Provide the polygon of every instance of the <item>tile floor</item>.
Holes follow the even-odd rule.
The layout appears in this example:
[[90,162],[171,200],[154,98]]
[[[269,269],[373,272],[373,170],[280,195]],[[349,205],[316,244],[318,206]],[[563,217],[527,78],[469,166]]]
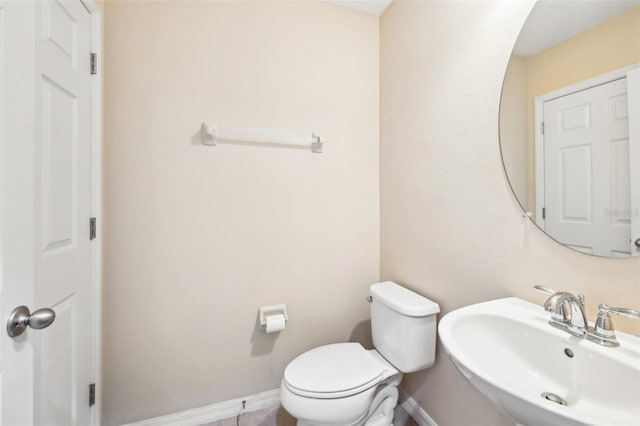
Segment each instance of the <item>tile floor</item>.
[[[294,418],[289,415],[282,407],[274,407],[241,415],[236,417],[218,421],[200,426],[295,426],[296,422]],[[417,424],[406,412],[402,407],[397,407],[395,411],[393,426],[417,426]]]

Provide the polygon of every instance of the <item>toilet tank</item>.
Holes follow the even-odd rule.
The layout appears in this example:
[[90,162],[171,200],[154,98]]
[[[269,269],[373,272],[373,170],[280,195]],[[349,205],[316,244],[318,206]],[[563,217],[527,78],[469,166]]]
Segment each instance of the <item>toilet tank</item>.
[[370,286],[371,305],[371,322],[373,342],[378,352],[396,368],[404,373],[409,373],[430,367],[434,364],[435,358],[436,334],[436,316],[440,310],[438,304],[391,281],[374,284]]

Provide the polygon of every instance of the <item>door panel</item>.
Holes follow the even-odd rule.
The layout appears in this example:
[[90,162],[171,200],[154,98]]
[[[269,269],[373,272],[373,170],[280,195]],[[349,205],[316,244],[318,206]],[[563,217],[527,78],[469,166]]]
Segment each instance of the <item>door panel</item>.
[[611,175],[611,184],[610,188],[611,200],[611,223],[626,226],[630,226],[630,196],[631,192],[630,185],[629,152],[629,139],[612,140],[611,147],[610,165]]
[[[76,354],[78,345],[76,333],[74,331],[74,317],[77,313],[75,307],[75,298],[70,298],[52,306],[56,314],[56,327],[51,326],[49,331],[41,335],[40,360],[39,371],[48,373],[41,375],[40,384],[37,389],[38,399],[36,406],[39,407],[40,412],[37,417],[41,419],[40,424],[65,425],[72,425],[77,424],[78,409],[74,392],[78,390],[74,382],[78,374]],[[71,392],[59,392],[63,389],[71,390]],[[51,395],[56,395],[52,399]]]
[[591,205],[592,201],[591,174],[591,145],[579,145],[573,146],[563,147],[559,149],[560,158],[559,165],[561,170],[559,174],[561,181],[559,188],[561,192],[559,195],[562,202],[560,214],[564,222],[591,223]]
[[61,54],[65,57],[75,66],[77,63],[77,45],[78,31],[76,22],[73,16],[62,3],[55,1],[51,1],[44,4],[42,8],[43,16],[43,38],[57,48]]
[[77,188],[74,184],[77,174],[75,164],[78,158],[77,145],[78,114],[77,97],[47,78],[42,79],[42,138],[41,142],[42,158],[41,164],[42,170],[41,204],[42,208],[42,242],[43,252],[48,255],[53,255],[61,249],[68,249],[73,245],[74,239],[74,216],[77,216]]

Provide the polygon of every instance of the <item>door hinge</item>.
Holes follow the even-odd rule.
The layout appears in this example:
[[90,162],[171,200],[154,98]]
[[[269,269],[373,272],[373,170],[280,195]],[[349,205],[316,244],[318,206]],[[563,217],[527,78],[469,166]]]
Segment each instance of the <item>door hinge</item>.
[[545,132],[544,126],[544,122],[541,122],[540,125],[540,133],[544,135],[544,130]]
[[546,217],[546,209],[544,206],[542,209],[542,219],[545,219]]
[[97,73],[97,54],[92,52],[90,54],[90,74],[92,75],[96,75]]
[[94,217],[90,218],[90,240],[92,240],[96,238],[97,230],[96,219],[97,218]]
[[91,383],[89,386],[89,406],[91,406],[95,405],[96,393],[95,387],[95,383]]

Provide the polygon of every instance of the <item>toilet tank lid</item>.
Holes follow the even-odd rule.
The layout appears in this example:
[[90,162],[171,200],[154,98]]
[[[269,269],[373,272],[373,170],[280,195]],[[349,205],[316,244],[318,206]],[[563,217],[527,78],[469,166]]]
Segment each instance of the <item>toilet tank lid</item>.
[[390,308],[402,314],[413,317],[418,317],[427,316],[439,313],[440,309],[438,304],[391,281],[387,281],[374,284],[370,286],[370,293],[373,299],[378,301],[384,304]]

